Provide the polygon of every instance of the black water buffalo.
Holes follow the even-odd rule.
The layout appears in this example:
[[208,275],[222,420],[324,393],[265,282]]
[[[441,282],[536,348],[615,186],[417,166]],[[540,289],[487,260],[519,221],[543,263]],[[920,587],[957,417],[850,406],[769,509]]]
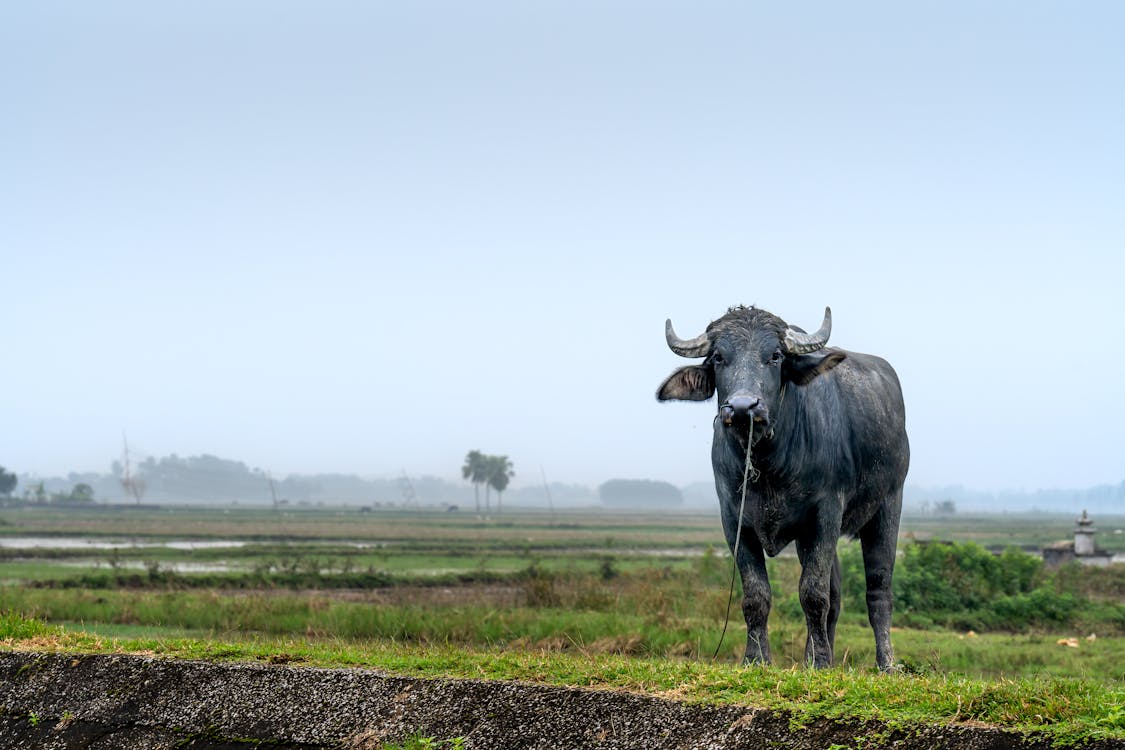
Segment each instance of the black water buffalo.
[[[832,665],[835,629],[840,610],[840,569],[835,547],[842,533],[860,538],[866,574],[866,600],[876,644],[876,664],[885,671],[894,668],[891,642],[892,580],[903,485],[910,460],[904,406],[897,374],[885,360],[871,355],[825,347],[831,330],[831,310],[826,308],[822,328],[810,335],[762,309],[737,307],[710,324],[701,336],[681,341],[667,320],[666,339],[674,353],[704,362],[677,370],[658,387],[657,400],[706,400],[718,392],[718,412],[714,424],[712,461],[725,535],[741,575],[744,595],[742,605],[747,625],[746,662],[770,662],[767,622],[771,596],[764,555],[776,555],[792,540],[802,566],[799,594],[807,625],[806,661],[815,668]],[[748,472],[744,509],[739,523],[744,473]]]

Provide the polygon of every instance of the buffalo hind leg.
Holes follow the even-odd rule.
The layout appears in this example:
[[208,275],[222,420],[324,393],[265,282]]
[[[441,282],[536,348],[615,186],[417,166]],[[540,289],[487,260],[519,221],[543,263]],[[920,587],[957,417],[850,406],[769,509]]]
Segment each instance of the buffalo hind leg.
[[817,504],[815,523],[804,535],[796,540],[796,550],[802,567],[799,588],[800,602],[806,618],[807,636],[805,655],[807,665],[816,668],[830,667],[833,663],[833,645],[836,621],[840,610],[840,582],[836,544],[840,534],[842,502],[825,501]]
[[838,554],[834,558],[830,584],[829,606],[827,622],[827,630],[829,643],[834,653],[834,646],[837,624],[841,611],[841,572]]
[[[832,604],[832,587],[834,550],[823,544],[805,544],[798,540],[797,551],[802,567],[799,588],[800,602],[806,618],[807,633],[805,660],[807,665],[816,668],[831,667],[833,662],[833,644],[831,635],[835,629],[834,615],[838,616],[839,609],[838,600],[834,614]],[[833,556],[826,559],[825,548]]]
[[861,529],[859,534],[864,561],[866,584],[866,600],[870,623],[874,633],[877,665],[881,671],[888,672],[894,670],[894,655],[890,638],[893,604],[892,577],[895,561],[900,509],[900,500],[893,498]]

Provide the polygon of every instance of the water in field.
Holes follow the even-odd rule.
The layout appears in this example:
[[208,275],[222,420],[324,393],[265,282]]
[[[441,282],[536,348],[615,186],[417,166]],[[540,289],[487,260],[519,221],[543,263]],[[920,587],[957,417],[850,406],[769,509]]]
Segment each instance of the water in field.
[[[150,537],[129,538],[64,536],[13,536],[0,538],[0,552],[10,551],[4,559],[3,569],[6,573],[16,569],[33,578],[43,577],[50,569],[110,569],[122,571],[145,571],[157,563],[160,571],[179,574],[206,574],[247,572],[262,564],[259,559],[243,560],[245,552],[261,542],[223,538],[195,539],[154,539]],[[306,540],[298,544],[304,550],[323,547],[328,550],[344,547],[373,552],[392,546],[394,542],[374,541]],[[205,560],[177,559],[180,555],[189,556],[207,550],[218,550],[217,556],[237,559],[213,559]],[[142,559],[122,559],[119,554],[146,554],[151,550],[159,562]],[[463,572],[462,568],[436,569],[429,571],[416,571],[420,574],[436,575]],[[317,572],[322,575],[342,573],[343,569],[327,565],[319,568]],[[22,569],[29,564],[35,568],[34,572]],[[15,582],[5,578],[2,582]],[[173,552],[161,554],[161,550]]]
[[[168,561],[160,561],[159,566],[160,571],[184,574],[198,573],[226,573],[234,571],[247,570],[249,566],[240,566],[222,562]],[[125,560],[116,562],[110,567],[104,560],[92,559],[80,559],[54,563],[62,567],[75,568],[91,568],[98,569],[104,566],[122,570],[148,570],[151,566],[151,562],[135,560]]]
[[83,549],[102,550],[141,548],[164,548],[186,550],[237,548],[245,546],[247,542],[239,540],[172,540],[157,542],[141,542],[125,540],[109,540],[74,537],[0,537],[0,548],[21,550],[40,549],[77,550]]

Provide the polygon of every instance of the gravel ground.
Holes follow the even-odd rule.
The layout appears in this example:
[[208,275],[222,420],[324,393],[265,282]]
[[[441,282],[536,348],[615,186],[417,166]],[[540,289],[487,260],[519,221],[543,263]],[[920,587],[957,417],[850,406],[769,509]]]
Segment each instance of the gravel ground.
[[[665,748],[688,750],[824,749],[833,745],[869,748],[999,750],[1048,748],[1044,742],[1025,742],[1020,736],[985,727],[937,727],[908,735],[876,725],[827,722],[793,732],[783,714],[743,707],[703,706],[623,692],[553,687],[515,682],[416,679],[390,676],[369,670],[177,661],[135,656],[30,654],[0,652],[0,747],[12,750],[172,750],[247,750],[379,750],[384,743],[418,735],[444,740],[463,736],[469,750],[602,748],[623,750]],[[1125,742],[1104,742],[1091,746],[1100,750],[1124,750]]]

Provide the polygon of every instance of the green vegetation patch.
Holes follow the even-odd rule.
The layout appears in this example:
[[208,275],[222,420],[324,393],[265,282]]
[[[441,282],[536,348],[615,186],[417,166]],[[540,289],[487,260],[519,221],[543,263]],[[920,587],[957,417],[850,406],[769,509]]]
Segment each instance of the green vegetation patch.
[[[805,635],[797,559],[783,555],[767,562],[774,593],[769,635],[776,668],[738,669],[744,633],[736,597],[719,664],[709,661],[722,633],[731,569],[716,517],[708,515],[631,516],[589,511],[561,516],[529,513],[482,519],[467,514],[334,511],[292,513],[212,509],[65,510],[0,508],[0,536],[49,539],[39,546],[0,548],[0,614],[0,637],[9,649],[148,653],[177,658],[224,659],[372,668],[421,677],[470,677],[631,690],[689,701],[747,704],[788,711],[796,724],[824,717],[883,721],[895,726],[977,721],[1044,734],[1059,743],[1125,735],[1121,692],[1125,673],[1125,566],[1045,568],[1039,558],[1014,547],[1067,536],[1071,518],[993,516],[965,521],[921,519],[923,543],[905,542],[895,574],[895,647],[905,675],[872,675],[873,641],[866,616],[862,555],[854,541],[840,544],[844,607],[837,633],[835,670],[813,673],[791,667],[803,663]],[[211,544],[167,546],[186,538]],[[1010,545],[1002,554],[979,545]],[[75,541],[114,545],[104,549]]]
[[610,654],[469,649],[438,645],[424,646],[383,641],[367,642],[265,638],[221,640],[212,638],[110,638],[8,614],[0,618],[0,646],[7,649],[83,653],[134,653],[186,659],[250,661],[317,666],[371,668],[398,675],[427,678],[457,678],[525,681],[553,685],[625,690],[694,703],[748,705],[786,712],[795,726],[823,719],[875,721],[906,730],[927,725],[978,722],[1042,736],[1061,746],[1096,739],[1125,739],[1125,686],[1088,680],[1051,677],[991,680],[929,673],[881,675],[870,670],[834,669],[819,671],[765,667],[745,667],[672,658],[641,658]]

